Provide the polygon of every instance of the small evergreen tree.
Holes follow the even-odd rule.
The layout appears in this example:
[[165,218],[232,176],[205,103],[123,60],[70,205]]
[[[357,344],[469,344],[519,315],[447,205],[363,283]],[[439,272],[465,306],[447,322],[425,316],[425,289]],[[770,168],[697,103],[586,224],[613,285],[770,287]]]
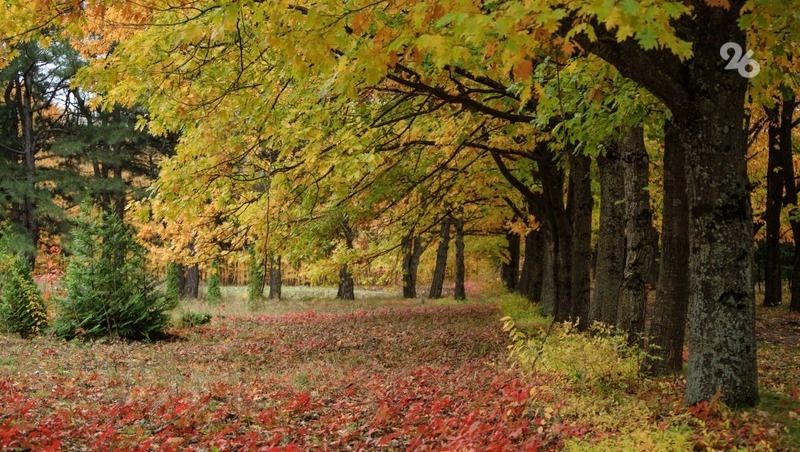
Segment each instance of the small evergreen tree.
[[165,283],[165,296],[168,301],[173,301],[177,304],[180,297],[180,289],[179,266],[173,262],[167,264],[166,268]]
[[132,229],[127,226],[115,215],[108,213],[98,217],[92,216],[85,206],[74,232],[71,250],[73,255],[69,261],[65,279],[67,297],[59,302],[55,330],[57,335],[64,338],[70,338],[80,335],[88,338],[111,336],[132,339],[152,339],[162,334],[169,322],[168,311],[175,307],[177,301],[168,299],[155,290],[153,277],[146,271],[145,250],[135,239]]
[[19,334],[23,339],[40,334],[46,329],[48,322],[47,310],[40,291],[31,276],[26,259],[22,256],[15,256],[4,251],[0,257],[0,267],[4,276],[0,285],[0,322],[4,329],[12,333]]
[[211,265],[211,270],[209,275],[208,284],[208,290],[206,298],[207,302],[216,303],[220,302],[222,298],[220,277],[219,270],[219,266],[217,260],[214,260]]

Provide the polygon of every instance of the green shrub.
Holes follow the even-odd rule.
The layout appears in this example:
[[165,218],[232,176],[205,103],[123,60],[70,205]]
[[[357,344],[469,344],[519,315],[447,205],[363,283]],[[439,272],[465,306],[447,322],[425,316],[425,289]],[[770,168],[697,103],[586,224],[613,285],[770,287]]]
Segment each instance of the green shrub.
[[186,311],[181,314],[179,321],[179,325],[185,327],[193,327],[203,325],[211,321],[212,315],[207,313],[202,313],[190,311]]
[[214,260],[211,266],[211,271],[209,275],[208,286],[208,290],[206,300],[211,303],[217,303],[221,301],[222,297],[221,290],[221,286],[218,261]]
[[0,291],[0,322],[5,330],[19,335],[26,338],[40,334],[46,329],[48,322],[47,310],[40,292],[32,278],[26,260],[21,257],[15,257],[9,254],[5,254],[0,258],[3,262],[0,266],[4,275]]
[[132,230],[112,213],[93,217],[85,206],[74,230],[69,262],[65,278],[67,297],[58,303],[58,317],[55,323],[55,331],[58,336],[65,338],[81,337],[92,338],[107,336],[135,339],[152,339],[161,336],[169,323],[168,311],[176,307],[176,300],[169,300],[154,290],[155,278],[146,271],[145,250],[136,240]]

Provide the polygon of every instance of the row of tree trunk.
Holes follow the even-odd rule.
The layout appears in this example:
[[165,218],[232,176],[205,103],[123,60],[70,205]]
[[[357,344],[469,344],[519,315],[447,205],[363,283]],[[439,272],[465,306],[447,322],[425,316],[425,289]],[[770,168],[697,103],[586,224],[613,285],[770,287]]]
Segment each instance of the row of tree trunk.
[[[593,205],[589,173],[590,157],[569,154],[570,172],[565,188],[563,172],[552,166],[542,179],[541,194],[527,191],[529,213],[543,219],[541,228],[527,232],[519,276],[515,270],[520,267],[520,239],[508,234],[509,259],[500,272],[505,285],[538,302],[559,321],[577,321],[579,329],[585,329],[594,321],[618,326],[629,334],[630,343],[644,346],[649,290],[654,284],[653,274],[658,272],[657,296],[649,336],[657,347],[651,352],[655,358],[646,363],[650,373],[662,373],[681,370],[686,313],[688,305],[688,218],[684,151],[673,124],[669,123],[665,126],[664,201],[663,243],[659,253],[658,234],[653,227],[649,195],[649,160],[641,126],[624,131],[617,140],[608,140],[604,145],[605,151],[597,160],[600,182],[600,220],[595,260],[592,255],[591,221]],[[520,184],[497,156],[498,166],[513,185]],[[566,205],[559,201],[563,192],[567,192]]]
[[[436,259],[428,298],[433,299],[442,298],[447,266],[450,243],[452,238],[450,229],[454,230],[455,240],[454,299],[459,300],[466,300],[465,280],[466,276],[464,235],[465,237],[464,218],[449,210],[444,212],[439,222],[440,229],[437,239]],[[418,298],[417,287],[418,268],[422,254],[432,240],[427,240],[420,234],[409,233],[404,238],[402,243],[403,257],[402,272],[403,290],[403,298]]]
[[766,209],[763,218],[766,234],[764,258],[764,306],[771,307],[779,306],[783,303],[782,284],[782,265],[780,253],[781,238],[781,213],[785,206],[789,211],[789,222],[791,227],[794,243],[793,269],[791,283],[790,309],[800,312],[800,218],[797,214],[797,190],[792,153],[792,131],[796,124],[794,120],[794,111],[798,104],[793,94],[789,92],[773,107],[765,108],[768,125],[768,156]]

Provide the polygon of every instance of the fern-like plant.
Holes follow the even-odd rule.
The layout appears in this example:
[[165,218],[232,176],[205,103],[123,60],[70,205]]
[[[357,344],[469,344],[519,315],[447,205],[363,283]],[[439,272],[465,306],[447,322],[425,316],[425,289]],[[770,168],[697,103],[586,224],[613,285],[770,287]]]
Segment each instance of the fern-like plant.
[[44,332],[48,324],[47,310],[40,291],[32,278],[26,260],[22,257],[4,253],[0,260],[4,261],[1,265],[5,274],[0,291],[0,322],[5,330],[19,335],[24,338],[35,336]]

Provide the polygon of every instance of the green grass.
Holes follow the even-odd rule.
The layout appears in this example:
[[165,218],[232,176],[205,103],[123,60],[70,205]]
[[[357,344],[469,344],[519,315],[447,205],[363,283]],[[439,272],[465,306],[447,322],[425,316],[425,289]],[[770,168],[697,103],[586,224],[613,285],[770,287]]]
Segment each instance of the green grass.
[[[355,289],[356,300],[336,300],[336,287],[283,286],[281,300],[264,300],[254,309],[247,300],[247,288],[243,286],[225,286],[221,288],[222,301],[209,303],[202,298],[181,300],[180,304],[173,312],[173,317],[176,322],[187,312],[209,313],[216,317],[246,317],[256,315],[278,315],[312,311],[316,313],[341,313],[382,308],[401,308],[420,304],[420,299],[401,299],[398,289]],[[427,299],[423,302],[427,306],[454,306],[466,304],[451,297],[434,300]],[[494,298],[469,299],[466,303],[494,303]]]
[[800,414],[800,402],[784,395],[768,391],[762,391],[759,406],[760,409],[769,413],[771,417],[785,426],[786,430],[784,433],[783,442],[788,450],[800,450]]

